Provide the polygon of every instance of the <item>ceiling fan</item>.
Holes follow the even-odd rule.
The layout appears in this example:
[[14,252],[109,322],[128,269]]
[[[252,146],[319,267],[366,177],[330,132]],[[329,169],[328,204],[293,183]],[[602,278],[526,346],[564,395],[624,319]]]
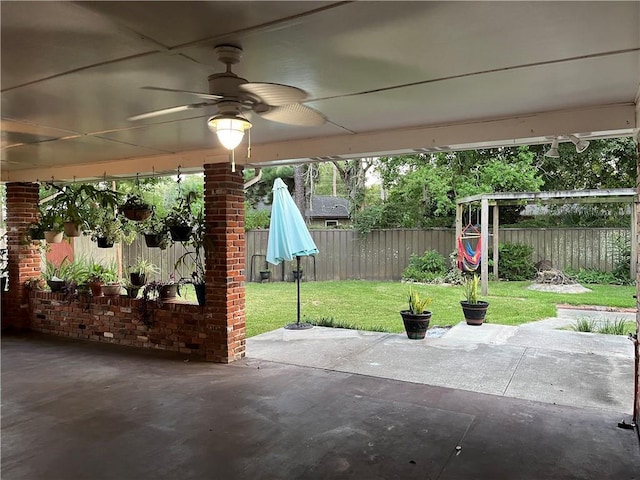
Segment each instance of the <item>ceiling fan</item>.
[[217,134],[220,141],[228,150],[233,150],[241,141],[245,130],[251,128],[251,124],[244,114],[251,112],[267,120],[293,125],[306,126],[315,126],[324,124],[327,120],[320,112],[301,103],[308,97],[306,92],[294,86],[272,83],[257,83],[249,82],[232,72],[231,66],[238,63],[242,56],[242,48],[230,45],[219,45],[214,48],[218,60],[226,65],[226,72],[213,74],[208,77],[209,93],[204,93],[149,86],[142,89],[170,92],[189,93],[204,101],[152,111],[129,117],[130,121],[135,121],[192,109],[215,106],[219,113],[208,120],[208,127]]

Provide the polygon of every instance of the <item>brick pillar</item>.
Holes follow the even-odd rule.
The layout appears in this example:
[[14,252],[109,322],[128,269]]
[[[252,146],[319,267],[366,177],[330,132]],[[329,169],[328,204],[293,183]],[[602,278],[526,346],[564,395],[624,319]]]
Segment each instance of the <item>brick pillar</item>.
[[27,291],[24,284],[28,279],[40,277],[41,255],[39,242],[27,242],[27,229],[30,224],[37,220],[38,211],[39,189],[38,185],[33,183],[7,183],[6,187],[7,231],[9,282],[9,291],[3,293],[2,310],[2,328],[29,329],[28,302]]
[[206,260],[206,292],[205,319],[207,323],[206,360],[222,363],[228,363],[245,357],[245,339],[246,335],[245,312],[245,262],[244,199],[242,169],[238,167],[236,172],[232,174],[230,164],[204,165],[205,181],[205,215],[207,227],[208,245]]

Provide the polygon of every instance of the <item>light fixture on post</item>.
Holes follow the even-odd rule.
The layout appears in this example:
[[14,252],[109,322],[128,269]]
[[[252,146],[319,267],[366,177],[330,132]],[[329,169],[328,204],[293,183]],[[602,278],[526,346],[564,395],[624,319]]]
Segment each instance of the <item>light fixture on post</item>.
[[585,151],[588,147],[590,143],[589,141],[584,140],[580,139],[574,135],[570,135],[568,136],[572,143],[575,145],[577,153],[581,153]]
[[559,141],[558,137],[555,137],[552,141],[550,148],[544,153],[545,158],[546,157],[553,158],[559,158],[560,156],[558,149],[558,145]]
[[224,113],[211,117],[208,121],[208,128],[216,134],[221,144],[227,149],[233,151],[240,143],[244,136],[244,132],[253,126],[250,122],[237,114]]

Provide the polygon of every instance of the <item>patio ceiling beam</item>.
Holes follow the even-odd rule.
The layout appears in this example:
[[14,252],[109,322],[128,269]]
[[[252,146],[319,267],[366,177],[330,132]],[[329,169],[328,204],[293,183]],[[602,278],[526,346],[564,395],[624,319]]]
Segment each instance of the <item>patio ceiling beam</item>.
[[[632,136],[636,127],[636,108],[634,104],[622,104],[570,110],[529,114],[508,118],[472,120],[468,122],[443,125],[400,128],[394,130],[376,131],[253,145],[250,160],[245,152],[238,148],[235,155],[237,164],[261,166],[316,162],[376,156],[424,153],[547,143],[555,136],[572,133],[585,138],[600,138]],[[175,172],[179,164],[183,171],[201,171],[204,164],[224,163],[229,161],[229,156],[224,150],[218,148],[124,159],[117,159],[107,162],[93,162],[89,159],[83,164],[28,168],[2,172],[2,181],[31,181],[54,178],[59,181],[89,180],[132,177],[138,173],[145,175]]]

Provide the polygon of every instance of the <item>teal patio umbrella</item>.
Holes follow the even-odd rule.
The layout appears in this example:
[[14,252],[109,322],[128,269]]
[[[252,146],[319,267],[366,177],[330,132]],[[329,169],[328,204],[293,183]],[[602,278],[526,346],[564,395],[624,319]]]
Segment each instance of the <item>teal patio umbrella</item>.
[[[300,269],[300,257],[319,253],[317,248],[308,230],[301,214],[282,179],[276,178],[273,187],[273,198],[266,257],[268,262],[277,265],[284,261],[291,261],[295,256],[298,272]],[[291,329],[301,329],[312,328],[309,323],[300,323],[300,273],[297,278],[297,322],[290,324],[285,327]]]

